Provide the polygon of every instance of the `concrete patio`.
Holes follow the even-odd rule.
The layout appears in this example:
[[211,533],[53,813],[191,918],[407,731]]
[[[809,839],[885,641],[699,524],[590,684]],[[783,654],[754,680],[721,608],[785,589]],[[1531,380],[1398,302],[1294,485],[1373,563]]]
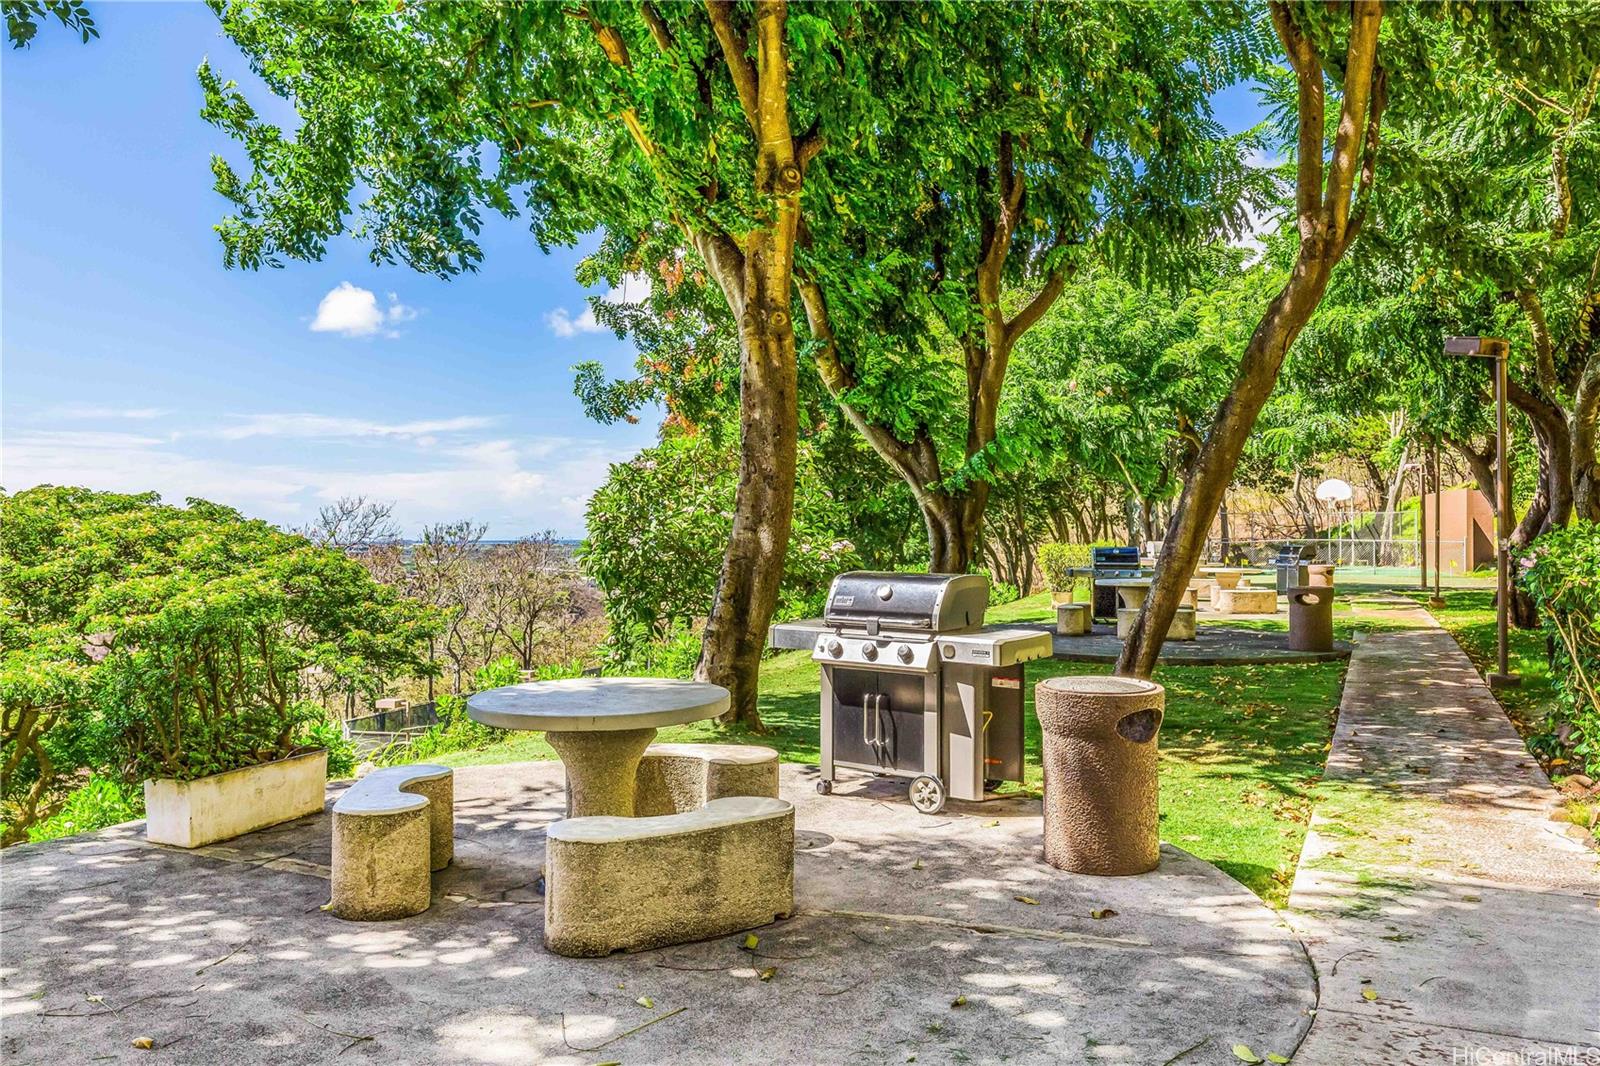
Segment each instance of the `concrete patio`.
[[327,915],[329,832],[327,813],[191,853],[144,843],[140,823],[5,853],[1,955],[4,1058],[15,1065],[126,1060],[146,1038],[159,1061],[180,1063],[383,1062],[397,1063],[1012,1062],[1232,1063],[1241,1042],[1259,1054],[1293,1054],[1308,1028],[1316,998],[1314,972],[1297,938],[1255,897],[1210,865],[1166,845],[1159,870],[1139,878],[1101,879],[1064,874],[1042,864],[1039,804],[1023,799],[959,805],[930,818],[908,808],[899,781],[848,777],[832,798],[814,794],[815,767],[784,766],[783,795],[797,804],[797,917],[759,930],[753,950],[742,936],[599,960],[560,959],[542,949],[540,877],[545,827],[562,812],[560,766],[528,763],[457,771],[456,863],[436,877],[433,909],[407,921],[357,925]]

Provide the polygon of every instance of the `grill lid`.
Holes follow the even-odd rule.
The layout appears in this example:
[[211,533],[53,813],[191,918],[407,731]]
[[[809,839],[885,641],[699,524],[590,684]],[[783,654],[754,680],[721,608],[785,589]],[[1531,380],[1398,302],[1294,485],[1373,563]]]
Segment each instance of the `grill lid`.
[[982,626],[990,588],[983,575],[929,574],[858,571],[837,575],[830,588],[824,619],[829,624],[862,627],[871,635],[881,628],[930,632],[953,632]]
[[1092,564],[1095,569],[1131,569],[1136,570],[1141,566],[1137,546],[1108,546],[1092,548]]
[[1314,546],[1285,544],[1280,549],[1275,560],[1275,565],[1282,566],[1290,566],[1312,561],[1316,558],[1316,550]]

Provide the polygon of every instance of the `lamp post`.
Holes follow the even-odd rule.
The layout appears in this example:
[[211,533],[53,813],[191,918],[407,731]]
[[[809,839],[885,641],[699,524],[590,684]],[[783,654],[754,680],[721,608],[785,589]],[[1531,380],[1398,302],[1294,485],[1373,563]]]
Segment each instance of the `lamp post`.
[[1507,408],[1507,361],[1510,343],[1502,338],[1463,336],[1447,338],[1444,345],[1445,354],[1493,359],[1494,400],[1496,409],[1496,436],[1497,458],[1496,472],[1497,590],[1497,672],[1488,676],[1490,687],[1508,687],[1520,684],[1520,677],[1510,673],[1508,665],[1508,620],[1510,585],[1509,539],[1512,531]]
[[1434,438],[1432,459],[1434,507],[1433,518],[1434,562],[1434,583],[1433,594],[1429,601],[1430,609],[1441,609],[1446,605],[1442,595],[1442,546],[1441,537],[1442,525],[1441,518],[1442,482],[1441,451],[1438,439]]

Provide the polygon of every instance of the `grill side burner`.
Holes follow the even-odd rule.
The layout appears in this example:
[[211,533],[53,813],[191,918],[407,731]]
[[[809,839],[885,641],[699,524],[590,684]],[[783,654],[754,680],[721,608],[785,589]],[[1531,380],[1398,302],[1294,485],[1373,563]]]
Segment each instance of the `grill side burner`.
[[972,800],[985,799],[986,788],[1004,780],[1023,780],[1023,662],[1051,654],[1052,642],[1048,631],[982,627],[989,589],[983,576],[856,572],[839,575],[832,583],[824,618],[773,626],[773,647],[807,648],[821,667],[821,792],[830,792],[837,766],[914,779],[909,793],[918,809],[931,813],[942,808],[946,795]]

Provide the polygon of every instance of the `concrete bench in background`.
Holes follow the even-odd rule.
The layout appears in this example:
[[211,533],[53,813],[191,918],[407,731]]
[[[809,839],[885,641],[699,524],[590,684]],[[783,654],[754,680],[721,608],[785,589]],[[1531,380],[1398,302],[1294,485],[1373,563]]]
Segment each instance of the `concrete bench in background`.
[[453,772],[448,768],[427,763],[380,769],[357,781],[333,806],[331,913],[348,920],[385,920],[411,916],[427,910],[431,902],[431,872],[446,867],[453,858]]
[[1060,635],[1077,636],[1089,635],[1092,631],[1092,603],[1061,603],[1055,605],[1057,620],[1056,632]]
[[1221,589],[1217,591],[1215,606],[1220,613],[1229,614],[1272,614],[1277,612],[1277,593],[1275,588],[1241,587],[1231,589]]
[[596,957],[710,938],[764,925],[793,913],[794,813],[790,803],[770,797],[732,797],[713,800],[697,810],[661,816],[626,818],[602,816],[567,819],[551,825],[546,839],[545,944],[554,953],[574,957]]
[[635,792],[635,815],[643,818],[697,810],[713,800],[736,796],[778,797],[778,754],[774,749],[756,745],[710,744],[654,744],[645,750],[638,767]]
[[[1197,638],[1196,619],[1196,609],[1189,606],[1180,606],[1176,610],[1165,637],[1169,640],[1193,640]],[[1127,639],[1140,613],[1140,609],[1130,608],[1119,608],[1117,612],[1117,639]]]

